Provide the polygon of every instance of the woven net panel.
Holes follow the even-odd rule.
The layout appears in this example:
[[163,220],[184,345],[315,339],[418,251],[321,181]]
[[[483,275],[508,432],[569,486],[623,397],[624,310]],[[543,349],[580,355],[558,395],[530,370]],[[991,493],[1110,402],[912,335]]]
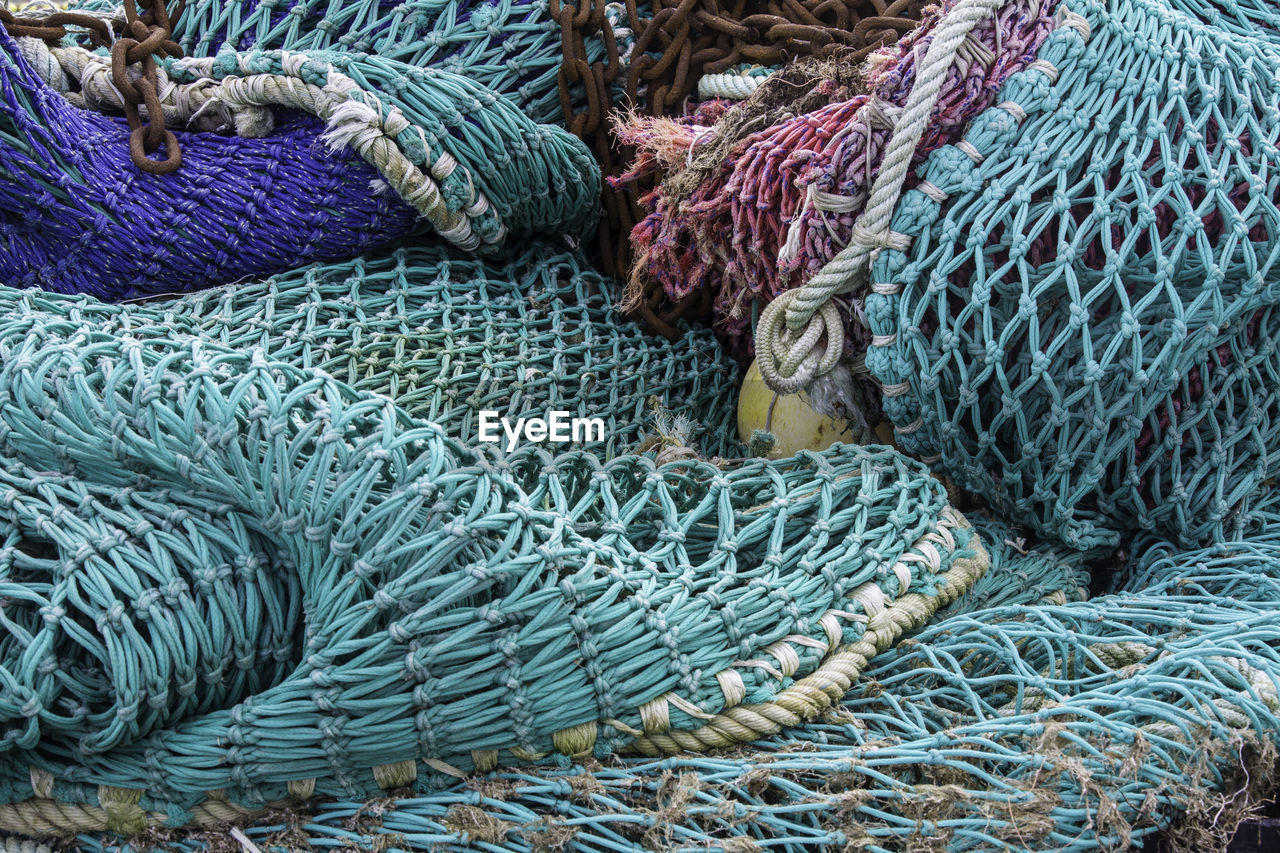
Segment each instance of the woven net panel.
[[[891,226],[911,247],[886,249],[874,264],[865,308],[874,340],[866,364],[885,388],[884,406],[906,451],[936,463],[960,483],[1041,533],[1082,549],[1115,547],[1127,530],[1152,530],[1186,544],[1225,538],[1280,459],[1280,396],[1274,263],[1280,253],[1279,189],[1272,168],[1280,117],[1276,110],[1278,57],[1274,32],[1216,28],[1185,14],[1183,3],[1154,0],[1071,0],[1060,7],[1063,21],[1038,52],[1039,65],[1011,77],[997,105],[973,121],[962,143],[936,151],[899,202]],[[1270,3],[1242,3],[1239,8],[1271,9]]]
[[[0,210],[5,211],[0,278],[8,284],[119,299],[158,292],[194,289],[288,270],[309,262],[345,259],[409,234],[433,235],[470,251],[493,254],[509,239],[594,231],[600,172],[581,142],[559,127],[536,124],[507,101],[464,76],[364,55],[254,51],[204,58],[165,59],[156,63],[165,95],[166,119],[183,130],[165,131],[181,150],[180,168],[160,178],[141,172],[129,153],[131,130],[96,97],[120,97],[109,77],[112,59],[81,48],[35,43],[49,63],[32,63],[22,53],[31,49],[0,32],[0,74],[7,96],[0,101],[0,154]],[[222,114],[227,126],[203,127],[199,122]]]
[[341,264],[317,265],[255,284],[201,293],[170,302],[152,302],[120,312],[128,327],[147,317],[154,333],[175,327],[246,352],[259,348],[276,359],[322,371],[358,390],[386,395],[413,417],[443,424],[458,441],[474,441],[479,432],[479,411],[492,410],[509,419],[543,417],[555,409],[604,420],[603,437],[577,443],[608,458],[634,449],[656,433],[655,410],[693,422],[697,449],[707,458],[738,456],[733,417],[738,371],[721,357],[710,334],[692,330],[678,347],[653,337],[620,315],[610,296],[611,284],[572,253],[537,246],[504,262],[481,262],[443,249],[414,246]]
[[[257,844],[395,844],[403,850],[465,850],[479,841],[505,851],[694,849],[821,851],[836,849],[1090,851],[1131,849],[1156,832],[1170,833],[1189,850],[1223,849],[1239,821],[1263,796],[1276,756],[1280,634],[1270,616],[1280,599],[1280,550],[1270,527],[1257,539],[1186,553],[1167,543],[1134,561],[1141,571],[1112,594],[1066,604],[1019,595],[1001,607],[952,611],[880,658],[843,702],[821,720],[720,756],[611,760],[561,770],[515,769],[456,783],[447,791],[368,803],[334,803],[306,816],[275,815],[245,831]],[[987,582],[1013,581],[1041,560],[994,550]],[[162,842],[161,850],[202,851],[217,837],[198,833]],[[1014,529],[986,521],[984,536],[1012,538]],[[1068,558],[1052,587],[1065,588],[1076,572]],[[89,850],[121,849],[96,838]]]
[[938,613],[935,619],[942,620],[953,615],[1002,606],[1064,604],[1083,601],[1089,597],[1091,572],[1083,553],[1052,542],[1038,542],[1027,537],[1024,531],[986,513],[965,513],[978,532],[991,558],[992,569],[976,582],[972,588]]
[[[0,431],[9,504],[0,514],[6,545],[0,746],[5,797],[0,824],[40,835],[94,827],[132,834],[151,823],[203,823],[300,794],[372,798],[385,788],[440,786],[450,774],[514,763],[607,755],[623,747],[662,752],[723,746],[802,722],[838,700],[870,658],[970,586],[986,567],[986,552],[924,467],[888,449],[841,447],[780,462],[750,460],[725,470],[694,459],[660,466],[648,455],[476,451],[382,395],[362,392],[307,362],[324,361],[359,384],[386,328],[407,348],[415,298],[447,333],[486,294],[488,319],[471,333],[488,344],[513,325],[491,272],[488,294],[478,293],[475,271],[437,256],[436,284],[401,252],[379,268],[362,259],[326,278],[322,267],[300,275],[283,298],[279,282],[139,306],[113,306],[37,293],[5,290],[0,333]],[[484,365],[468,386],[467,373],[443,384],[476,408],[490,391]],[[591,329],[562,317],[550,346],[569,364],[577,333],[590,342]],[[458,340],[437,355],[442,372],[478,365],[477,350]],[[513,275],[507,292],[547,301],[527,315],[534,322],[556,297]],[[506,355],[521,368],[537,365],[513,336]],[[425,373],[432,355],[394,350]],[[546,289],[564,285],[555,267],[538,279]],[[420,410],[430,403],[398,387]]]
[[610,295],[611,284],[574,253],[538,245],[504,259],[482,261],[443,247],[409,245],[340,263],[311,265],[257,282],[115,305],[84,297],[31,293],[22,298],[6,291],[5,311],[71,318],[110,334],[149,340],[185,335],[325,373],[355,390],[386,396],[410,416],[442,424],[457,442],[476,443],[481,409],[511,419],[545,417],[555,409],[604,421],[603,435],[580,438],[574,445],[608,457],[634,450],[657,433],[657,413],[691,422],[695,447],[705,458],[738,456],[733,407],[737,391],[737,370],[720,354],[709,332],[691,331],[678,347],[646,334],[636,323],[622,318]]
[[[236,51],[282,49],[297,51],[330,51],[372,55],[420,68],[431,67],[463,75],[508,99],[534,121],[542,123],[560,120],[561,112],[557,80],[561,58],[561,30],[547,3],[522,0],[506,3],[464,2],[404,4],[398,0],[361,0],[337,3],[326,0],[290,0],[269,4],[254,0],[191,0],[176,21],[173,34],[188,56],[209,57],[225,47]],[[607,43],[601,38],[589,38],[581,47],[591,63],[618,54],[617,42]],[[82,0],[71,8],[110,15],[119,7],[115,0]],[[615,25],[623,21],[621,5],[608,13]],[[573,101],[585,101],[586,91],[580,87],[570,93]],[[627,34],[622,34],[622,51],[628,47]]]
[[[911,0],[838,0],[829,3],[818,0],[691,0],[627,5],[626,35],[633,40],[629,63],[586,60],[591,43],[601,38],[607,43],[619,40],[602,0],[579,6],[555,3],[565,35],[560,91],[568,127],[583,138],[597,155],[606,176],[618,177],[635,154],[613,132],[608,112],[619,105],[649,116],[682,115],[702,76],[728,71],[738,65],[780,66],[796,59],[840,57],[840,61],[855,65],[880,46],[895,40],[917,23],[924,3]],[[622,187],[606,186],[598,247],[606,272],[623,278],[631,267],[630,233],[644,214],[637,197],[653,188],[653,180],[641,180]],[[679,318],[708,319],[710,302],[707,298],[670,299],[658,289],[649,289],[634,310],[654,330],[674,339]],[[571,87],[585,85],[591,94],[584,105],[573,106]],[[611,88],[624,83],[625,98],[610,97]]]

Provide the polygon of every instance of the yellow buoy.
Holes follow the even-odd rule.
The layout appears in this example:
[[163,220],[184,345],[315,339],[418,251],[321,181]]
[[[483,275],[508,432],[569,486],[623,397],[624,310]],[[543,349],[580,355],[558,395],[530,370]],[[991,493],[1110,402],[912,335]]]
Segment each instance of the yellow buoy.
[[777,439],[767,456],[777,459],[791,456],[803,449],[822,451],[836,443],[853,443],[854,435],[848,420],[821,414],[810,405],[807,391],[789,395],[779,395],[766,386],[757,363],[753,362],[744,378],[739,397],[737,416],[739,436],[744,443],[749,443],[755,430],[763,430],[773,434]]

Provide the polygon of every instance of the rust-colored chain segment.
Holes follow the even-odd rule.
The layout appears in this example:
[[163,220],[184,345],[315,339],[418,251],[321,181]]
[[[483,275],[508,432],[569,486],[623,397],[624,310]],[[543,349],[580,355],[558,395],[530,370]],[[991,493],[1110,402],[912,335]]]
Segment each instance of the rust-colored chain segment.
[[[556,0],[550,0],[550,12],[562,29],[562,62],[558,77],[561,106],[570,131],[584,140],[593,151],[606,176],[619,174],[625,154],[617,148],[609,123],[611,112],[615,105],[612,92],[626,81],[619,80],[622,69],[617,38],[605,14],[607,0],[579,0],[578,7]],[[626,237],[642,215],[632,193],[612,188],[606,184],[602,194],[603,212],[598,234],[598,249],[607,272],[616,277],[627,269]],[[644,25],[634,0],[626,0],[627,24],[634,30]],[[605,47],[605,57],[590,64],[587,60],[587,43],[599,40]],[[585,92],[585,110],[578,111],[572,95],[578,91]]]
[[[13,38],[27,36],[54,43],[65,37],[69,26],[84,28],[89,31],[96,44],[111,45],[112,81],[124,99],[124,111],[130,130],[130,158],[139,169],[157,175],[172,172],[181,166],[181,152],[175,135],[165,125],[159,97],[155,56],[182,56],[182,49],[171,37],[173,24],[182,13],[184,6],[180,1],[171,19],[164,0],[151,0],[140,13],[137,0],[124,0],[125,21],[116,34],[104,19],[87,14],[60,12],[41,17],[19,16],[0,8],[0,23]],[[151,159],[148,155],[162,146],[166,152],[163,160]],[[141,106],[146,106],[147,120],[141,119]],[[140,72],[132,75],[129,70],[136,66]]]
[[[801,57],[838,57],[847,62],[857,62],[916,27],[924,0],[654,0],[643,18],[634,0],[625,0],[626,24],[636,36],[628,72],[623,86],[615,86],[621,71],[617,38],[605,14],[606,0],[579,0],[580,6],[551,0],[552,15],[561,24],[563,57],[559,78],[561,104],[568,127],[594,150],[606,176],[617,176],[632,153],[619,147],[609,124],[613,88],[623,88],[626,106],[648,115],[680,114],[702,75],[726,72],[738,64],[780,65]],[[633,184],[625,190],[605,186],[598,249],[607,273],[625,279],[632,261],[628,235],[644,213],[635,198],[653,185]],[[655,286],[633,312],[653,330],[674,340],[680,335],[676,323],[681,317],[698,318],[709,316],[710,298],[704,293],[673,303]],[[595,63],[587,63],[586,43],[602,39],[607,55]],[[574,90],[580,86],[585,90],[585,109],[575,109]]]

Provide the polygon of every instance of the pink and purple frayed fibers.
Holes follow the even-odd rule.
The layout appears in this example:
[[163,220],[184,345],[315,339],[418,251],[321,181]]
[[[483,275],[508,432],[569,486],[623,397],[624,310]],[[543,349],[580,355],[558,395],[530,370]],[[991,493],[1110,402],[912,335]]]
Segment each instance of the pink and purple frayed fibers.
[[[780,293],[801,285],[844,247],[872,184],[897,111],[905,104],[915,81],[916,66],[929,47],[936,22],[957,0],[926,10],[921,26],[896,44],[879,50],[868,61],[863,92],[831,79],[817,79],[802,95],[826,104],[745,136],[729,147],[724,160],[688,194],[679,198],[660,187],[641,200],[652,211],[631,233],[637,256],[631,292],[639,292],[647,281],[656,281],[673,301],[702,289],[712,289],[717,330],[734,354],[747,355],[753,302],[761,307]],[[918,163],[931,151],[960,137],[968,121],[992,104],[1005,79],[1034,60],[1037,49],[1052,28],[1055,0],[1012,3],[973,31],[949,75],[914,160]],[[628,119],[621,124],[620,136],[639,151],[634,167],[617,182],[649,174],[678,175],[703,146],[714,144],[725,123],[716,120],[733,112],[722,102],[708,102],[680,119]],[[866,335],[851,328],[850,341],[855,346]],[[752,110],[752,101],[738,109]]]

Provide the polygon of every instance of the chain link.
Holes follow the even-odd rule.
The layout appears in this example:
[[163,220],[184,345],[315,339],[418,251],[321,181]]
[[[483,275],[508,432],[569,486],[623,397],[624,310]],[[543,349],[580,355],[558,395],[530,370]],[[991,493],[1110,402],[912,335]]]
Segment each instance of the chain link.
[[[171,18],[163,0],[148,0],[140,12],[138,0],[124,0],[125,21],[109,25],[106,20],[88,14],[60,12],[41,17],[18,16],[0,7],[0,23],[12,37],[33,37],[48,42],[60,42],[67,34],[67,27],[78,27],[88,31],[94,44],[110,47],[112,81],[124,99],[124,113],[130,129],[129,148],[132,161],[142,171],[157,175],[172,172],[181,166],[181,153],[175,134],[165,126],[158,89],[155,57],[181,57],[182,49],[171,37],[173,24],[183,12],[184,4],[180,2]],[[157,160],[147,156],[164,147],[165,159]],[[147,117],[145,122],[140,111],[144,106]]]
[[[562,63],[558,78],[561,104],[567,126],[592,148],[606,176],[617,176],[633,154],[618,145],[609,122],[615,88],[623,89],[622,105],[650,116],[680,114],[702,75],[724,72],[740,64],[781,65],[799,57],[840,57],[843,62],[858,62],[883,45],[894,42],[917,25],[923,0],[653,0],[650,14],[642,18],[635,0],[625,1],[625,23],[636,37],[626,78],[618,86],[622,67],[616,35],[606,15],[606,0],[580,0],[578,7],[559,0],[551,0],[551,13],[562,29]],[[625,279],[632,261],[628,235],[645,214],[635,199],[653,186],[651,178],[622,189],[606,185],[597,247],[607,274]],[[712,302],[709,293],[697,293],[673,303],[654,285],[633,312],[653,330],[671,339],[679,337],[678,320],[709,317]],[[588,63],[586,44],[598,40],[605,44],[605,58]]]

